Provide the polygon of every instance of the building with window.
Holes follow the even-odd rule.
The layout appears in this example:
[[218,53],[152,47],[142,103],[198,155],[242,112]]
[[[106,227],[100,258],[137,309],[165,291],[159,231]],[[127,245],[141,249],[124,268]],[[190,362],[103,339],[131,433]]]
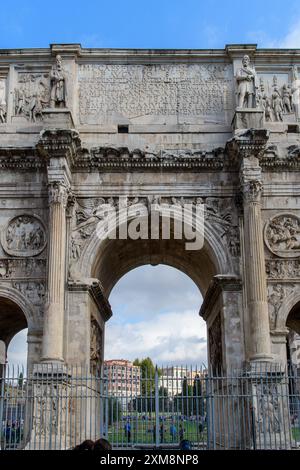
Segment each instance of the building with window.
[[140,395],[141,387],[141,370],[139,366],[135,366],[130,360],[119,359],[110,360],[104,361],[104,383],[105,391],[109,396],[113,396],[121,398],[122,404],[126,408],[132,398],[134,398]]

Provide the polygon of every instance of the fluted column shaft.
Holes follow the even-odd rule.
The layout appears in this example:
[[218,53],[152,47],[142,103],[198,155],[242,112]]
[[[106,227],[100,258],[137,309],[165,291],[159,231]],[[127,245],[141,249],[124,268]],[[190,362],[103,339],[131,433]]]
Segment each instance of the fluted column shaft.
[[64,319],[64,300],[65,278],[66,229],[66,208],[68,193],[66,186],[60,181],[49,182],[49,238],[48,261],[48,279],[47,300],[45,310],[43,341],[43,347],[42,360],[48,362],[63,361],[63,341]]
[[247,299],[251,339],[250,343],[251,347],[250,356],[250,360],[271,360],[271,354],[269,322],[267,296],[267,288],[265,268],[263,237],[263,230],[261,216],[261,202],[262,184],[258,169],[256,168],[256,174],[252,178],[242,173],[242,184],[244,199],[244,232],[246,281]]

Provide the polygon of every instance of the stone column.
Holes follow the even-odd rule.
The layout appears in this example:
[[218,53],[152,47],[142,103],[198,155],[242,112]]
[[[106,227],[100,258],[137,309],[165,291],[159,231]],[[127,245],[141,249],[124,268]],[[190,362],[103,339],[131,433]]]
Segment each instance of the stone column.
[[269,321],[267,297],[267,288],[265,268],[263,237],[263,230],[261,218],[261,202],[262,186],[261,169],[255,157],[250,157],[243,160],[241,167],[241,183],[244,199],[244,231],[245,261],[247,302],[251,340],[250,341],[250,360],[257,361],[267,361],[272,359],[271,353]]
[[63,362],[63,342],[64,320],[64,299],[65,277],[66,241],[66,207],[68,194],[68,190],[64,182],[58,181],[53,181],[48,184],[49,192],[49,242],[48,265],[48,280],[47,301],[45,310],[42,362]]

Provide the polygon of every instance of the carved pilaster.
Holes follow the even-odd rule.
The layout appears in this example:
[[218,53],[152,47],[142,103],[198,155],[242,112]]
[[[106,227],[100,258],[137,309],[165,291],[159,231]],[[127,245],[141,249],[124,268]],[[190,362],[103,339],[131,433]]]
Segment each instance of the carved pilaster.
[[66,275],[65,270],[66,230],[66,208],[68,196],[68,189],[65,184],[60,181],[51,181],[48,186],[49,212],[49,243],[48,266],[48,280],[47,299],[45,311],[45,315],[43,345],[43,361],[63,361],[64,300],[64,288]]
[[263,230],[261,218],[261,199],[263,188],[261,168],[259,162],[268,139],[268,134],[266,130],[259,130],[251,129],[242,133],[230,141],[227,145],[231,157],[239,167],[240,174],[241,190],[243,196],[244,228],[244,286],[247,302],[247,309],[249,317],[249,325],[251,338],[249,355],[251,360],[271,360],[271,354],[270,335],[267,296],[267,290],[264,255],[263,234]]

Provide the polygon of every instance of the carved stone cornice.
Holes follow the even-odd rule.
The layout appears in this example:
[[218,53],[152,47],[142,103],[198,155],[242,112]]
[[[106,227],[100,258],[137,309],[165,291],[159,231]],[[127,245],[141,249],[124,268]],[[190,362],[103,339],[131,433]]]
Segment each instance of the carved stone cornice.
[[69,194],[69,190],[65,184],[60,181],[51,181],[48,185],[48,197],[49,205],[57,204],[61,204],[66,209]]
[[37,152],[35,148],[31,147],[0,147],[0,169],[7,169],[24,170],[28,171],[40,169],[45,169],[46,165],[45,161],[41,159]]
[[38,151],[42,157],[48,160],[52,158],[66,158],[68,162],[70,167],[73,165],[76,155],[81,152],[81,142],[78,131],[71,129],[46,129],[41,132],[39,141],[36,147]]
[[125,147],[113,148],[107,147],[92,148],[89,152],[83,150],[78,156],[74,164],[74,171],[88,171],[91,169],[101,169],[103,171],[137,170],[148,171],[146,170],[154,171],[163,168],[169,171],[181,169],[183,171],[198,171],[202,169],[207,169],[211,171],[220,171],[224,169],[225,158],[224,157],[224,149],[218,148],[208,152],[200,150],[188,150],[174,151],[174,153],[162,151],[156,154],[152,153],[148,153],[138,149],[132,151]]
[[291,145],[286,148],[281,148],[276,145],[270,145],[265,151],[263,156],[260,161],[261,168],[265,171],[282,171],[280,170],[291,171],[300,170],[300,145]]
[[228,155],[232,162],[237,164],[241,163],[244,158],[254,157],[260,160],[264,153],[269,137],[269,131],[266,129],[248,129],[238,133],[231,139],[227,142],[226,147],[226,151]]
[[98,279],[90,278],[91,279],[77,280],[69,280],[68,285],[69,291],[78,292],[87,292],[91,295],[97,306],[103,319],[106,321],[112,316],[112,312],[110,304],[108,300],[104,294],[102,286]]
[[207,291],[204,297],[203,302],[200,309],[199,314],[201,316],[206,320],[209,314],[214,306],[220,295],[224,291],[242,291],[242,283],[240,278],[236,276],[232,275],[217,275],[213,277],[210,283]]

